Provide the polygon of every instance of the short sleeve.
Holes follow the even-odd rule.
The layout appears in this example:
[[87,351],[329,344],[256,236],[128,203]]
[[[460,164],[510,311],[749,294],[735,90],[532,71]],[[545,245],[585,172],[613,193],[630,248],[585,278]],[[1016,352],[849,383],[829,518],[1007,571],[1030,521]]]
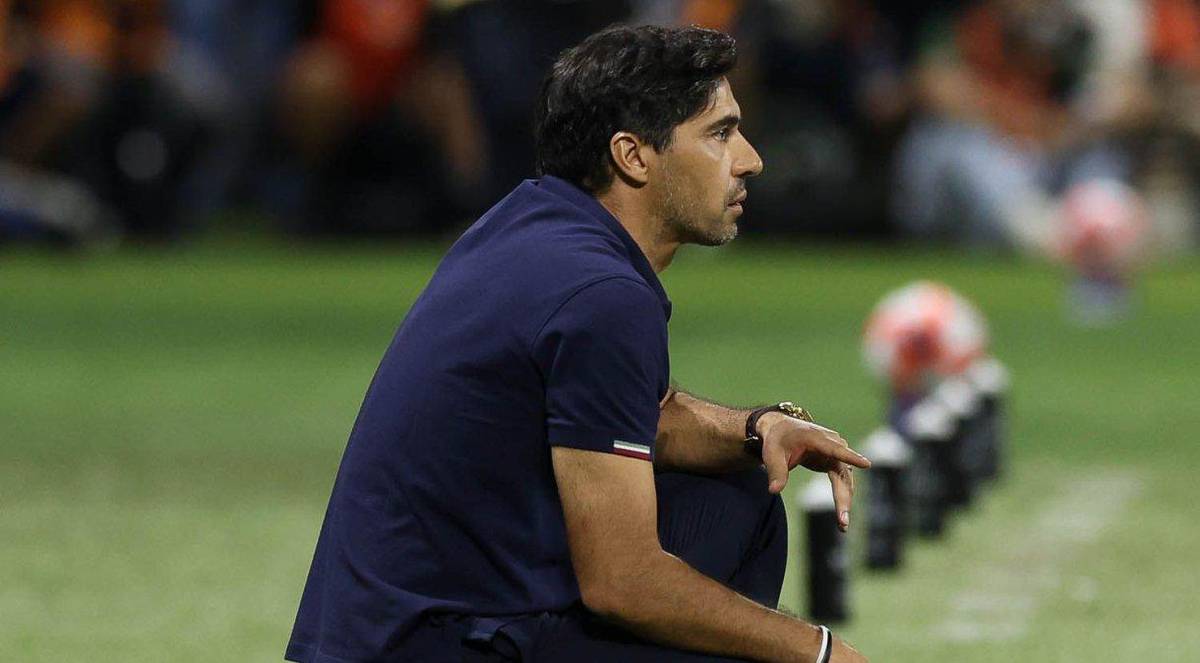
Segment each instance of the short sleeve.
[[666,315],[657,296],[647,285],[631,278],[615,277],[589,284],[574,294],[553,314],[535,340],[533,353],[545,380],[545,404],[549,445],[608,452],[652,461],[659,414],[659,402],[670,382]]

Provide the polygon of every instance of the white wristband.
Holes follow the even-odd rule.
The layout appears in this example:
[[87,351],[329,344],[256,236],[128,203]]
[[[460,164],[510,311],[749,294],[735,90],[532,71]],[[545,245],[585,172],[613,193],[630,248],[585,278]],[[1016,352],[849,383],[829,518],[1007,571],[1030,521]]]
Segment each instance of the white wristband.
[[822,634],[822,643],[815,663],[829,663],[833,646],[832,633],[826,626],[820,625],[819,628]]

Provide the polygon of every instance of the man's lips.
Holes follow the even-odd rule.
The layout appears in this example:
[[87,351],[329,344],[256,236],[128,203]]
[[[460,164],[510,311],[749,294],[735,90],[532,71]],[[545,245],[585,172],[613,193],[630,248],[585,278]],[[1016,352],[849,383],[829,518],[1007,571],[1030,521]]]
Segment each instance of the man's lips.
[[739,206],[745,201],[747,197],[747,192],[743,191],[732,200],[728,205],[732,207],[736,205]]

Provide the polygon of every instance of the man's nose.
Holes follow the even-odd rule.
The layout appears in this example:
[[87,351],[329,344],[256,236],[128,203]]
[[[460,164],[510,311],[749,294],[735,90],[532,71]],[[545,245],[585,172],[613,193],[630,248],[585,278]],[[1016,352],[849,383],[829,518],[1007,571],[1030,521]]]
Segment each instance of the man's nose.
[[753,146],[743,137],[741,137],[741,150],[739,150],[738,158],[734,159],[734,176],[744,178],[757,176],[762,172],[764,165],[760,156]]

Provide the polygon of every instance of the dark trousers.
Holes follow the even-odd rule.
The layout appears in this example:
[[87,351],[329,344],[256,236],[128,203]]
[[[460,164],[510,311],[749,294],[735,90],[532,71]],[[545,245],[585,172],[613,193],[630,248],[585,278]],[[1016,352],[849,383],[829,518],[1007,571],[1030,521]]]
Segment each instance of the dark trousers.
[[[665,550],[681,558],[695,569],[763,605],[777,606],[787,555],[787,523],[782,500],[768,492],[765,472],[759,470],[709,477],[678,473],[656,474],[659,538]],[[533,615],[515,621],[463,618],[442,623],[442,628],[462,630],[463,651],[452,653],[447,661],[501,661],[586,663],[596,661],[692,663],[733,660],[683,651],[647,642],[615,626],[605,623],[582,607],[567,612]]]

